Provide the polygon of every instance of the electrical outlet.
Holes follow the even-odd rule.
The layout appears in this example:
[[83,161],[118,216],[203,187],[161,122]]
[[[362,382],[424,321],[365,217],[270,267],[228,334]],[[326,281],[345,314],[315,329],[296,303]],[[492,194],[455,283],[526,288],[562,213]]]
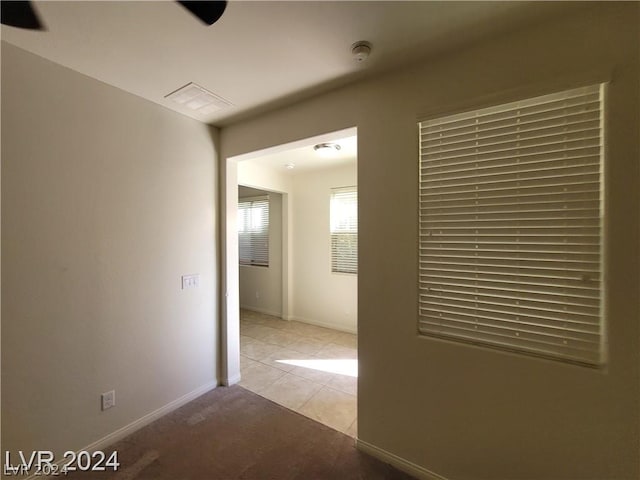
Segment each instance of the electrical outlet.
[[103,411],[115,406],[115,390],[111,390],[111,391],[103,393],[101,396],[101,400],[102,408]]
[[190,275],[184,275],[181,277],[182,281],[182,289],[199,288],[200,284],[200,275],[198,274],[192,274]]

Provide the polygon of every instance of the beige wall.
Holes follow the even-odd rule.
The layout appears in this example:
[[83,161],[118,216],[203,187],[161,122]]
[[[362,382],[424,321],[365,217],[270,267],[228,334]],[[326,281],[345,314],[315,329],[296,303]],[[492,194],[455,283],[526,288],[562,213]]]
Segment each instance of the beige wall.
[[[261,164],[259,160],[238,162],[238,184],[285,192],[285,216],[291,218],[285,235],[290,236],[289,248],[284,253],[290,264],[289,272],[287,300],[290,305],[283,317],[288,320],[295,320],[355,333],[357,325],[357,276],[331,273],[330,266],[329,202],[330,188],[357,184],[357,168],[355,160],[351,165],[294,172],[292,176]],[[274,246],[282,247],[282,237],[277,229],[271,229],[270,258],[270,268],[240,266],[239,277],[239,291],[241,307],[281,316],[282,310],[278,295],[282,293],[282,271],[275,262],[283,259],[274,257]],[[273,218],[277,222],[281,222],[281,218]],[[270,216],[275,212],[272,208]]]
[[[215,211],[215,131],[202,124],[8,45],[2,42],[2,448],[29,451],[79,449],[191,393],[205,390],[217,384],[217,299]],[[201,288],[181,291],[180,276],[193,273],[201,274]],[[100,393],[116,390],[116,407],[100,412]]]
[[357,185],[357,166],[354,161],[351,165],[296,173],[293,180],[294,187],[293,218],[294,229],[293,234],[293,312],[292,319],[356,333],[357,325],[357,275],[331,273],[331,246],[329,226],[330,214],[330,188]]
[[[221,159],[350,126],[358,126],[358,160],[360,265],[358,294],[360,367],[358,416],[360,440],[448,478],[458,480],[505,479],[637,479],[640,474],[639,443],[640,334],[638,305],[639,279],[639,138],[639,3],[596,3],[578,6],[565,17],[477,44],[471,48],[430,61],[412,69],[334,91],[266,115],[222,129]],[[417,135],[416,120],[422,115],[476,107],[558,90],[609,78],[607,124],[606,313],[610,358],[607,369],[600,371],[416,336],[417,287]]]
[[278,171],[265,165],[260,164],[259,160],[247,160],[238,162],[238,184],[259,189],[284,193],[288,193],[292,192],[293,186],[293,176]]

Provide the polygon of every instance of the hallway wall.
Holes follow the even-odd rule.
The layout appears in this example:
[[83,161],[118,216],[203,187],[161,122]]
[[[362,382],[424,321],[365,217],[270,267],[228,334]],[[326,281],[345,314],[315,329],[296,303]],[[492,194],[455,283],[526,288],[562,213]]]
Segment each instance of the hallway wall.
[[[217,131],[201,123],[2,42],[2,448],[9,451],[53,450],[59,459],[64,451],[81,449],[138,422],[143,422],[218,384],[218,306],[216,208],[216,155]],[[116,393],[116,407],[101,412],[99,394],[113,389]],[[181,290],[181,275],[200,273],[200,288]]]
[[[567,15],[481,42],[409,68],[335,90],[261,116],[223,128],[221,159],[354,126],[358,127],[359,248],[358,321],[359,376],[358,381],[358,444],[388,459],[399,459],[425,476],[431,472],[452,480],[527,479],[637,479],[640,475],[640,310],[637,297],[640,290],[640,49],[640,3],[596,2],[568,7]],[[417,119],[511,101],[602,81],[609,81],[607,101],[606,216],[606,285],[604,318],[607,326],[609,358],[606,369],[597,370],[493,350],[417,336],[417,219],[418,158]]]

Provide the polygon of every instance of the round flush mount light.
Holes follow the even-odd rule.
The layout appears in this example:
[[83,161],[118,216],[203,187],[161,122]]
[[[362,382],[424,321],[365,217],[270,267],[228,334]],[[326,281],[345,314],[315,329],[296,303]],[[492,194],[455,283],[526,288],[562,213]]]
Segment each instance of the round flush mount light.
[[295,164],[291,163],[288,163],[284,165],[287,170],[291,170],[295,168]]
[[329,157],[334,155],[341,149],[340,145],[333,143],[320,143],[313,147],[315,152],[320,156]]

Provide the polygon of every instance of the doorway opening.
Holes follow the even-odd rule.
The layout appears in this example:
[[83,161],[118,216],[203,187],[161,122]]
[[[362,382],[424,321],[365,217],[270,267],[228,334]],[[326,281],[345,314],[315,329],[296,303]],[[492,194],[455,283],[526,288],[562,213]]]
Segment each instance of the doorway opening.
[[[227,385],[238,383],[243,387],[346,434],[356,437],[357,352],[357,130],[353,128],[320,136],[227,160],[225,173],[226,201],[223,316],[223,377]],[[327,148],[334,150],[329,152],[317,152]]]

